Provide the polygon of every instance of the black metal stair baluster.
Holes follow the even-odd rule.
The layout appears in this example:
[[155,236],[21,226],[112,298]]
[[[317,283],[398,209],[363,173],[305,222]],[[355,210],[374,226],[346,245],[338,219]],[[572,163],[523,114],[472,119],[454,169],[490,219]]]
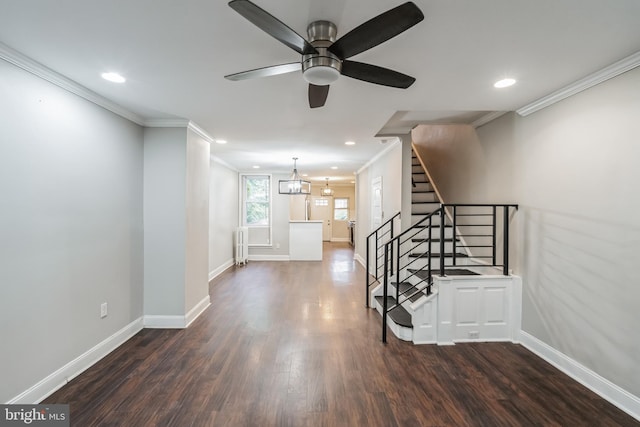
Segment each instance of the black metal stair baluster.
[[457,206],[455,205],[453,206],[452,223],[452,265],[455,266],[457,265],[456,256],[456,246],[457,224]]
[[[391,251],[391,257],[390,261],[391,263],[390,268],[393,273],[394,267],[394,262],[393,264],[394,259],[392,258],[394,258],[393,253],[394,255],[393,246],[392,244]],[[390,240],[392,241],[394,236],[394,232],[393,234],[394,228],[394,222],[393,220],[390,224]],[[397,281],[397,276],[396,279]]]
[[378,263],[379,257],[379,252],[380,248],[379,245],[378,232],[378,228],[375,232],[375,276],[377,281],[379,278],[379,267]]
[[[396,252],[396,268],[395,272],[396,284],[396,300],[399,304],[400,300],[399,298],[400,284],[400,251],[400,239],[396,240],[398,246]],[[392,251],[393,249],[393,244],[392,246]],[[392,258],[393,256],[393,251],[392,253]],[[393,265],[392,263],[392,267],[393,269]]]
[[503,275],[508,276],[509,274],[509,206],[503,206],[504,220],[504,224],[503,225],[504,229],[503,236],[503,249],[504,253],[503,258]]
[[497,221],[496,214],[497,208],[494,204],[494,206],[492,206],[492,261],[494,266],[496,266],[497,265],[496,254],[497,253],[496,248],[497,236],[496,238],[497,233],[496,226],[496,219]]
[[[387,287],[388,289],[388,265],[385,261],[384,266],[383,293],[383,298],[382,321],[382,342],[386,344],[387,324],[388,294]],[[385,260],[386,260],[389,252],[387,243],[384,247],[385,256]]]
[[446,234],[445,231],[445,210],[444,205],[441,204],[440,210],[440,275],[443,276],[445,275],[444,260],[444,239]]
[[366,241],[366,281],[365,279],[366,284],[365,288],[366,296],[365,301],[366,299],[366,308],[370,308],[370,300],[369,302],[370,295],[369,291],[370,281],[369,283],[370,277],[370,269],[369,265],[370,261],[370,236],[369,236]]
[[431,268],[432,270],[432,249],[431,251],[432,243],[432,225],[433,227],[432,221],[433,215],[429,216],[428,235],[428,253],[427,272],[428,270],[427,277],[427,284],[428,294],[432,293],[431,292],[432,274]]

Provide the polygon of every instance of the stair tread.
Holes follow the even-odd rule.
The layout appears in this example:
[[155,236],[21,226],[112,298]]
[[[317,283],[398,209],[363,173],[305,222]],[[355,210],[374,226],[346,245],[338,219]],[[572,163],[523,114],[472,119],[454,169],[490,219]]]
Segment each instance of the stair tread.
[[[413,258],[422,257],[426,257],[428,254],[428,252],[416,252],[409,254],[409,257]],[[450,252],[445,252],[443,257],[452,257],[454,253]],[[456,253],[456,257],[468,257],[468,255],[464,253]],[[440,257],[440,253],[433,253],[431,258],[436,258]]]
[[[415,302],[423,296],[428,295],[424,291],[420,291],[417,287],[412,284],[408,282],[400,282],[399,292],[407,296],[412,295],[408,298],[411,302]],[[392,286],[396,286],[398,282],[392,282]]]
[[[474,275],[480,275],[480,274],[466,269],[456,268],[445,268],[445,275],[461,275],[465,276]],[[428,276],[428,270],[422,270],[408,269],[409,272],[414,274],[418,277],[425,280]],[[440,270],[433,270],[432,268],[431,272],[432,276],[435,275],[439,275]]]
[[[389,317],[397,324],[404,327],[413,329],[413,326],[411,320],[411,316],[409,312],[400,305],[399,305],[394,308],[388,312]],[[388,306],[396,304],[395,298],[387,296],[387,302]],[[384,296],[376,296],[375,299],[380,303],[378,304],[383,305]]]

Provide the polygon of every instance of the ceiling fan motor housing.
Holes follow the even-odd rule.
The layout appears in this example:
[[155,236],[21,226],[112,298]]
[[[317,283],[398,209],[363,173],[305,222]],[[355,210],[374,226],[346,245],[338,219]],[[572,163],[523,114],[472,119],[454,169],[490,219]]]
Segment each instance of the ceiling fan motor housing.
[[310,83],[319,86],[324,86],[332,83],[337,80],[341,73],[341,60],[326,49],[336,40],[337,30],[336,25],[328,21],[315,21],[309,24],[307,30],[309,41],[316,49],[319,53],[303,55],[302,64],[303,77]]

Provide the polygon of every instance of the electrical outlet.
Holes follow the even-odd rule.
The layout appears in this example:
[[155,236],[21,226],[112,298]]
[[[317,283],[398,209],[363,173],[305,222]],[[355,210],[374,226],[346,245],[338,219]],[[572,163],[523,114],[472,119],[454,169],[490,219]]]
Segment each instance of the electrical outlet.
[[276,244],[276,249],[280,249],[280,244],[278,241]]
[[479,331],[471,331],[467,334],[469,335],[469,339],[478,339],[479,337]]
[[101,304],[100,309],[100,317],[103,318],[107,317],[108,313],[108,310],[107,303],[105,302]]

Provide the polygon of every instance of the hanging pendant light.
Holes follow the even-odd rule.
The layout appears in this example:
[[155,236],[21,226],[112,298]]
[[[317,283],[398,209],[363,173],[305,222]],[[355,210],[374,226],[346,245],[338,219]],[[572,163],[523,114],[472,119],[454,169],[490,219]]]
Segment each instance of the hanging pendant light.
[[333,189],[329,188],[328,184],[329,178],[325,178],[326,180],[326,186],[321,191],[321,195],[322,197],[326,197],[333,196],[334,192]]
[[298,173],[296,163],[298,158],[294,156],[294,167],[291,175],[289,180],[279,180],[279,194],[287,194],[291,195],[302,194],[310,194],[311,190],[311,183],[307,181],[301,179]]

